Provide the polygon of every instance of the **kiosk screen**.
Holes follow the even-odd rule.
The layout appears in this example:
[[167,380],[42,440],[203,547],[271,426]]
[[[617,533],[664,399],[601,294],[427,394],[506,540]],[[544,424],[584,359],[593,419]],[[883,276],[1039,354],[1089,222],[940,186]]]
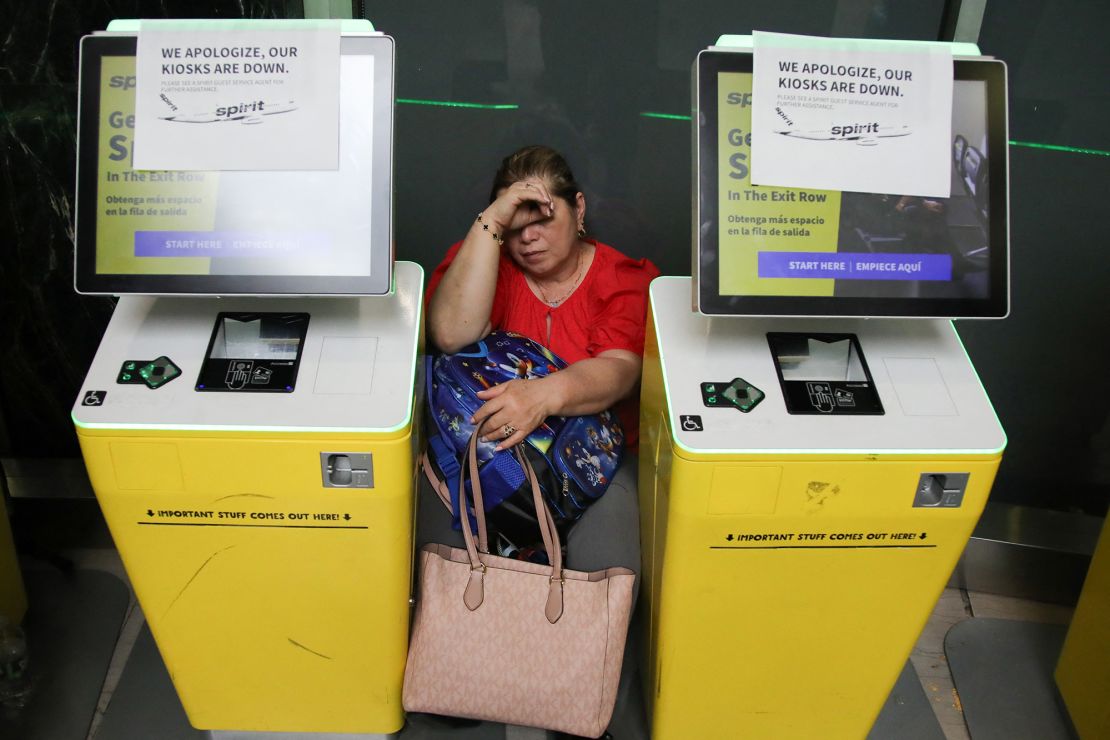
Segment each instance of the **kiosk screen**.
[[[75,284],[80,293],[306,295],[386,294],[391,290],[391,209],[393,78],[393,40],[386,36],[342,37],[340,63],[339,168],[328,171],[140,171],[131,168],[135,102],[135,36],[101,35],[82,38],[79,111]],[[252,124],[248,116],[215,124],[229,126]]]
[[1008,311],[1006,67],[996,60],[954,60],[950,198],[945,199],[878,193],[825,191],[752,185],[750,181],[752,60],[751,52],[702,51],[695,65],[697,236],[695,263],[695,301],[701,313],[726,315],[956,317],[1004,317]]

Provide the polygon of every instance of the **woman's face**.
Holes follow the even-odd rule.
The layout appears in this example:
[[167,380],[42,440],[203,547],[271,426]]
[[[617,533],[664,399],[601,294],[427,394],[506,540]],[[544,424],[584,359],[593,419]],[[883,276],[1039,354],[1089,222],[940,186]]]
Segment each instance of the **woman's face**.
[[[558,272],[577,259],[576,248],[578,240],[577,232],[586,209],[583,193],[577,193],[573,206],[561,197],[552,195],[554,214],[549,217],[542,215],[537,203],[530,206],[535,212],[536,220],[522,228],[508,231],[504,236],[505,245],[514,261],[528,274],[534,276],[543,276]],[[550,183],[546,186],[551,193]]]

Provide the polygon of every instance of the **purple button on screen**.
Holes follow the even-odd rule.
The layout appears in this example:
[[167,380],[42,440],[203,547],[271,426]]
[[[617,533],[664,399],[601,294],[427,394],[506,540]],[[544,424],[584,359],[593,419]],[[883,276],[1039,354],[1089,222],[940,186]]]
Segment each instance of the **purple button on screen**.
[[283,233],[225,231],[136,231],[134,239],[134,254],[138,257],[191,257],[254,258],[277,253],[308,253],[320,255],[331,246],[328,234],[311,232]]
[[952,256],[947,254],[844,253],[826,252],[759,252],[758,257],[758,277],[763,278],[780,278],[801,279],[812,278],[852,280],[914,280],[947,281],[952,279]]

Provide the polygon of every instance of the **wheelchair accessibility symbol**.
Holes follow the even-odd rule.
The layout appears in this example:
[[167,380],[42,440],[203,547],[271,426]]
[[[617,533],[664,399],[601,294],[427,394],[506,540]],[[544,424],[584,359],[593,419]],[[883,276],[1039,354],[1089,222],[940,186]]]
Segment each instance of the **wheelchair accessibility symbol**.
[[704,430],[701,416],[697,415],[680,415],[680,425],[682,430],[690,432],[699,432]]
[[106,391],[98,390],[87,391],[82,401],[82,405],[87,406],[99,406],[103,405],[106,395]]

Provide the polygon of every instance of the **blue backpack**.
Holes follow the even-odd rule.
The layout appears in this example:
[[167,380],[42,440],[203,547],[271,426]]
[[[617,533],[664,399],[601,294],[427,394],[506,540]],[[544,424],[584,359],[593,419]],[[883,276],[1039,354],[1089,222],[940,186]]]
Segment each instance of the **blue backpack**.
[[[543,377],[568,365],[543,346],[517,333],[498,331],[452,355],[429,356],[426,360],[428,456],[438,469],[439,485],[433,480],[442,497],[447,489],[456,529],[459,525],[459,473],[467,445],[475,427],[468,421],[483,404],[476,392],[510,380]],[[540,480],[542,491],[562,534],[605,491],[623,459],[624,432],[613,412],[605,411],[595,415],[571,417],[550,416],[525,439],[524,448]],[[482,486],[484,506],[496,531],[511,543],[522,542],[537,531],[534,506],[525,474],[510,450],[495,451],[496,441],[478,443],[479,478]]]

